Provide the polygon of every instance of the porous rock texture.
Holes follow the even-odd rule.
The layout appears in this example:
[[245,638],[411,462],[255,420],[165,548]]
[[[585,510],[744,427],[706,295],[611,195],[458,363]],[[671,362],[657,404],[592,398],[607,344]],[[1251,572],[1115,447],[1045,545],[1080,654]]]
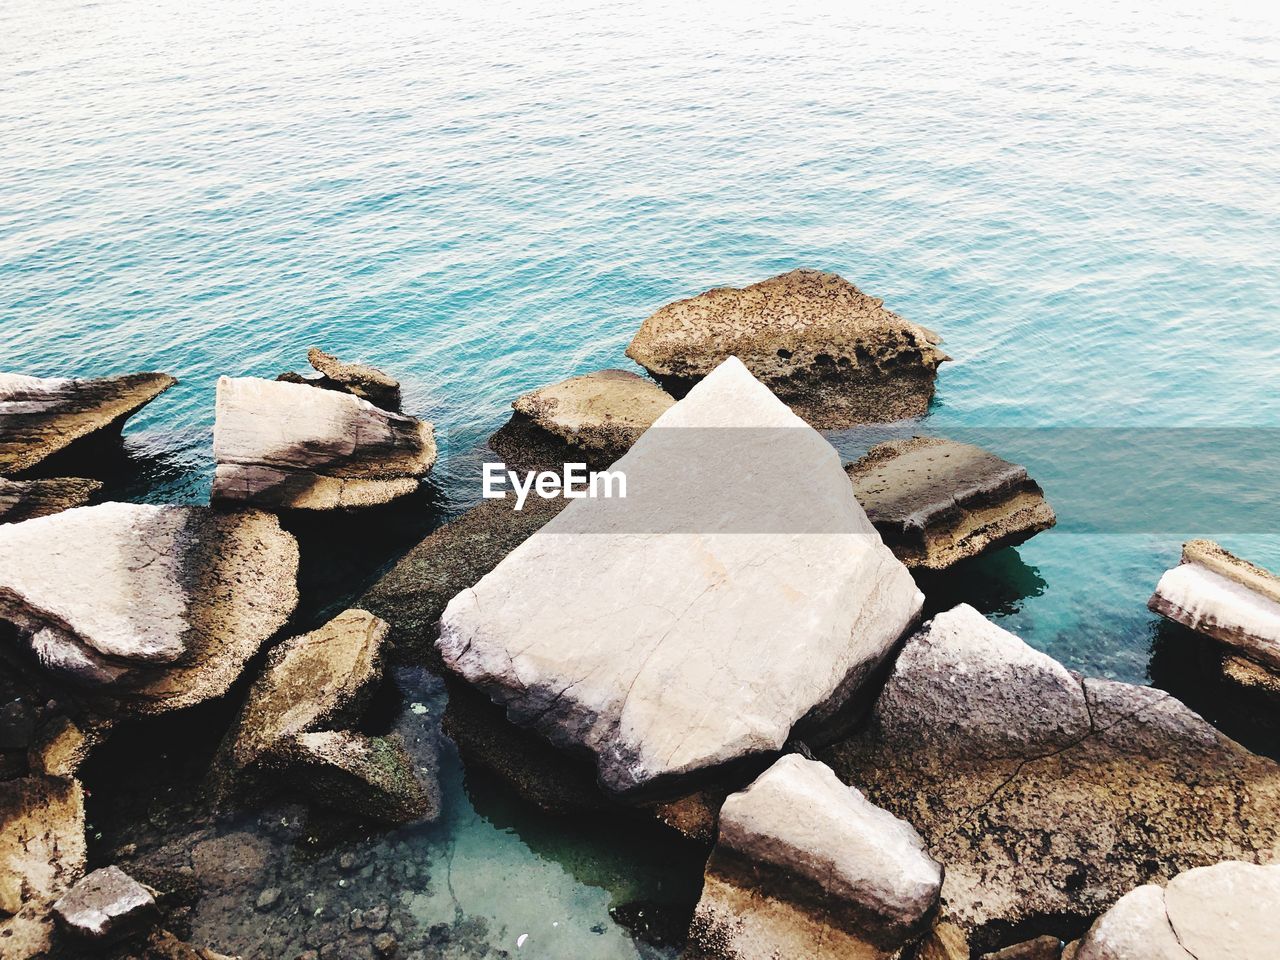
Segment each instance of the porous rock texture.
[[431,424],[383,409],[348,393],[313,389],[301,384],[250,378],[222,378],[218,382],[214,435],[215,477],[211,496],[214,500],[280,508],[317,510],[378,505],[414,492],[436,460],[436,445]]
[[1189,870],[1173,878],[1164,889],[1153,883],[1129,892],[1095,922],[1076,950],[1075,960],[1272,960],[1280,943],[1280,867],[1229,861]]
[[1078,936],[1087,922],[1136,885],[1170,879],[1183,870],[1229,858],[1266,863],[1280,856],[1280,767],[1243,749],[1165,693],[1149,688],[1078,676],[964,605],[940,615],[907,642],[863,732],[819,753],[844,781],[860,787],[871,801],[910,822],[921,832],[932,855],[946,865],[941,917],[970,937],[975,949],[989,950],[1036,933]]
[[902,419],[924,414],[933,395],[938,365],[949,358],[937,347],[941,340],[935,333],[901,318],[836,274],[810,270],[797,270],[742,288],[717,288],[665,306],[647,318],[625,352],[677,395],[729,356],[739,357],[752,372],[812,425],[821,429]]
[[95,480],[76,478],[54,478],[12,481],[0,478],[0,523],[15,523],[32,518],[50,515],[71,508],[86,505],[102,488],[102,483]]
[[115,865],[96,869],[80,880],[53,905],[54,912],[66,929],[81,940],[93,942],[106,942],[136,931],[157,917],[157,905],[153,891],[135,880]]
[[936,906],[943,873],[912,826],[869,803],[860,792],[841,783],[826,765],[791,753],[778,760],[745,790],[728,796],[720,811],[718,840],[707,863],[702,894],[689,932],[695,956],[725,960],[772,960],[783,957],[840,960],[892,957],[923,933]]
[[315,347],[308,349],[308,361],[319,375],[308,377],[293,373],[282,374],[277,379],[284,382],[296,383],[349,393],[366,400],[386,410],[399,412],[401,404],[401,390],[399,382],[379,369],[362,363],[345,362]]
[[730,358],[657,421],[613,468],[627,477],[627,499],[576,499],[471,588],[456,595],[442,615],[438,646],[446,666],[502,703],[512,721],[534,728],[561,747],[593,758],[603,787],[614,795],[669,788],[679,779],[735,760],[778,750],[806,715],[826,714],[856,691],[916,618],[924,599],[859,508],[833,448],[785,407],[737,361]]
[[298,545],[273,516],[259,511],[219,512],[209,508],[108,503],[0,527],[0,619],[9,620],[43,667],[66,679],[92,687],[107,687],[123,708],[136,713],[155,713],[187,706],[224,694],[246,662],[287,619],[297,603]]
[[34,467],[50,456],[100,431],[117,431],[131,415],[178,382],[164,373],[141,373],[90,379],[42,378],[0,372],[0,475],[13,475]]
[[1192,540],[1184,545],[1180,564],[1164,574],[1148,604],[1151,610],[1224,644],[1270,671],[1280,672],[1280,577],[1235,556],[1212,541]]
[[879,443],[847,468],[858,500],[887,545],[908,567],[941,570],[987,551],[1020,543],[1055,524],[1056,518],[1041,489],[1022,466],[1008,462],[976,446],[929,436]]

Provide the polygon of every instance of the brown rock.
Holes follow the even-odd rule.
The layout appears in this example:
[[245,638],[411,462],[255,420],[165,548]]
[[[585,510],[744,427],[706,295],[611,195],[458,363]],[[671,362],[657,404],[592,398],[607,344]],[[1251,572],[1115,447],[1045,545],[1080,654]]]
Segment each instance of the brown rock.
[[366,364],[345,362],[315,347],[308,349],[308,361],[315,370],[322,374],[322,384],[344,390],[387,410],[399,411],[401,402],[401,390],[399,382],[380,370]]
[[157,913],[157,905],[153,891],[135,880],[115,865],[95,870],[79,881],[53,905],[53,911],[66,929],[79,939],[94,942],[106,942],[120,938],[136,931],[154,920]]
[[0,478],[0,523],[15,523],[87,504],[102,488],[102,483],[95,480],[76,478],[60,478],[11,481]]
[[1062,941],[1053,936],[1041,936],[984,955],[983,960],[1060,960],[1063,946]]
[[83,789],[75,779],[38,776],[29,777],[0,782],[0,912],[16,914],[29,904],[45,909],[84,875],[86,848]]

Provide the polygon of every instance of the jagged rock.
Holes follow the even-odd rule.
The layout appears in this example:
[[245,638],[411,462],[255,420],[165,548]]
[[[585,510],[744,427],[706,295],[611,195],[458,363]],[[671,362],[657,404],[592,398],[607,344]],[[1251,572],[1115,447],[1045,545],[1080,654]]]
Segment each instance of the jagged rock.
[[436,446],[431,424],[385,410],[350,394],[310,389],[298,384],[250,378],[222,378],[218,379],[214,450],[217,463],[211,497],[216,500],[292,509],[329,509],[382,504],[415,491],[436,460]]
[[52,719],[40,729],[30,751],[29,766],[33,772],[58,777],[70,777],[75,775],[94,743],[78,726],[64,715]]
[[84,797],[80,783],[74,779],[39,776],[0,782],[0,913],[17,914],[29,905],[37,912],[65,893],[84,873],[86,856]]
[[514,413],[511,421],[490,439],[490,446],[509,464],[550,466],[578,459],[593,465],[607,466],[624,453],[675,401],[670,395],[647,379],[626,371],[607,369],[579,376],[526,393],[513,402]]
[[273,649],[261,676],[254,683],[235,724],[228,734],[229,758],[235,768],[243,770],[270,756],[294,736],[341,722],[355,723],[361,709],[381,675],[383,643],[389,630],[388,624],[363,610],[348,609],[314,632],[294,637]]
[[436,784],[424,784],[402,743],[395,738],[369,737],[347,731],[322,731],[294,735],[285,751],[294,785],[315,802],[359,817],[394,823],[409,823],[436,819],[439,814],[439,793]]
[[938,438],[917,437],[878,444],[846,469],[853,482],[855,495],[886,544],[908,567],[941,570],[987,551],[1018,544],[1053,526],[1057,520],[1039,485],[1027,475],[1026,468],[1006,461],[978,447]]
[[60,478],[12,481],[0,478],[0,523],[14,523],[29,519],[48,515],[87,504],[102,488],[102,483],[95,480],[76,478]]
[[854,694],[918,615],[923,599],[904,567],[886,549],[856,502],[834,450],[755,380],[741,363],[731,358],[660,419],[612,469],[625,474],[631,493],[626,499],[576,499],[474,586],[452,599],[441,620],[438,647],[448,667],[487,692],[518,723],[535,728],[561,747],[594,757],[602,785],[616,795],[652,787],[681,792],[673,781],[737,759],[779,750],[797,722],[827,715]]
[[66,929],[83,940],[93,942],[107,942],[135,932],[156,918],[157,906],[153,891],[136,881],[117,866],[107,866],[93,871],[79,881],[53,905],[54,912]]
[[153,713],[188,706],[223,694],[265,640],[284,624],[297,602],[298,545],[272,515],[256,511],[221,513],[208,508],[109,503],[0,527],[0,618],[12,622],[44,668],[82,684],[107,687],[132,712]]
[[141,952],[129,958],[129,960],[238,960],[238,958],[225,955],[206,948],[199,948],[179,939],[168,931],[157,928],[151,932],[145,941],[137,947]]
[[30,469],[50,456],[95,433],[118,430],[131,415],[177,382],[173,377],[160,373],[142,373],[92,379],[40,378],[0,372],[0,474],[11,475]]
[[942,919],[961,928],[978,951],[999,946],[1007,931],[1020,925],[1065,937],[1078,935],[1089,920],[1134,886],[1227,858],[1266,862],[1280,856],[1280,767],[1243,749],[1165,693],[1149,688],[1078,676],[989,622],[969,606],[943,613],[907,642],[863,732],[820,753],[844,781],[860,787],[871,801],[912,823],[924,837],[932,855],[947,866],[942,895]]
[[1280,671],[1280,577],[1237,557],[1211,541],[1193,540],[1184,545],[1180,564],[1164,574],[1148,604],[1151,610],[1224,644],[1271,671]]
[[891,421],[924,414],[933,395],[937,367],[948,358],[938,347],[939,336],[886,310],[881,299],[866,295],[838,275],[811,270],[796,270],[744,288],[717,288],[661,308],[646,320],[625,352],[677,395],[729,356],[739,357],[751,372],[816,428],[837,428],[859,423]]
[[1040,936],[984,955],[982,960],[1059,960],[1062,954],[1063,946],[1061,939],[1051,936]]
[[929,855],[916,831],[907,823],[872,805],[856,790],[843,785],[824,764],[792,754],[782,757],[744,791],[728,796],[721,810],[717,843],[707,864],[702,895],[689,932],[699,956],[728,960],[773,960],[780,957],[831,958],[889,958],[924,933],[938,900],[943,870]]
[[1238,862],[1227,862],[1186,871],[1173,878],[1164,889],[1154,884],[1143,885],[1125,895],[1091,927],[1074,952],[1075,960],[1271,960],[1280,941],[1280,866],[1263,866]]
[[401,389],[398,381],[374,367],[359,363],[348,363],[313,347],[308,350],[308,360],[319,376],[306,376],[295,373],[284,373],[276,379],[283,382],[296,383],[349,393],[386,410],[399,412],[401,404]]

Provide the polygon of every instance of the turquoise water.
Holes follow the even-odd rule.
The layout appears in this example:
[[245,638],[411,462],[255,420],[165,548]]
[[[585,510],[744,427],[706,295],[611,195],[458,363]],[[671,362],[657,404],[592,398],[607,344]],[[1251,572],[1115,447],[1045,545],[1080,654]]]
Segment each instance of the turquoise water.
[[[431,483],[450,512],[478,499],[467,470],[518,392],[603,365],[630,366],[622,350],[655,307],[714,285],[748,283],[801,265],[835,270],[944,337],[954,361],[941,368],[936,405],[919,428],[938,433],[1013,425],[1153,428],[1280,427],[1280,17],[1268,6],[1077,4],[1053,12],[1040,3],[937,5],[682,4],[522,6],[304,3],[146,4],[16,0],[0,8],[0,367],[42,375],[88,375],[160,368],[183,380],[130,424],[126,439],[139,467],[115,492],[139,500],[200,502],[208,495],[214,378],[298,368],[309,344],[381,365],[404,381],[406,410],[435,421],[446,454]],[[1280,537],[1271,527],[1205,531],[1188,511],[1185,528],[1072,534],[1088,517],[1063,515],[1063,528],[976,564],[937,596],[971,600],[1042,649],[1089,673],[1145,681],[1155,625],[1143,604],[1186,533],[1214,533],[1255,561],[1280,566]],[[1137,462],[1127,482],[1166,504],[1180,492]],[[1050,496],[1067,480],[1050,461],[1034,465]],[[1223,498],[1249,495],[1227,482]]]

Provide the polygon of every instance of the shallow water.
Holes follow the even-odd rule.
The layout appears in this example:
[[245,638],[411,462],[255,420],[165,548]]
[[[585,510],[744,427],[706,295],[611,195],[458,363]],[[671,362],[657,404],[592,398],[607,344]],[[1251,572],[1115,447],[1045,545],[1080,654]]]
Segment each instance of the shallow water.
[[[947,339],[935,406],[916,428],[943,434],[985,429],[993,449],[1023,458],[1066,511],[1060,529],[975,564],[930,593],[936,606],[968,599],[1036,646],[1089,673],[1145,681],[1155,629],[1144,600],[1187,534],[1211,534],[1261,564],[1280,565],[1280,534],[1254,515],[1205,529],[1206,504],[1278,500],[1236,476],[1202,435],[1186,476],[1208,478],[1196,493],[1130,454],[1131,429],[1255,427],[1259,457],[1275,457],[1280,416],[1280,21],[1266,6],[1074,5],[1062,13],[1031,3],[945,5],[667,4],[432,9],[393,0],[365,9],[334,3],[132,4],[16,0],[0,11],[0,367],[47,376],[165,369],[183,381],[130,423],[131,462],[113,481],[115,497],[201,503],[208,495],[214,378],[299,368],[309,344],[379,364],[404,382],[406,410],[433,419],[444,442],[429,501],[454,514],[479,496],[468,467],[519,391],[605,365],[630,367],[622,352],[641,320],[659,305],[715,285],[748,283],[800,265],[835,270]],[[607,882],[567,863],[617,863],[608,840],[568,838],[527,813],[502,826],[479,812],[495,791],[463,791],[459,774],[444,845],[423,847],[432,863],[448,848],[475,881],[454,885],[463,912],[489,920],[503,945],[545,911],[609,929],[601,957],[637,955],[605,914]],[[1148,523],[1141,500],[1114,529],[1093,523],[1114,494],[1072,495],[1073,460],[1039,456],[998,432],[1010,427],[1097,426],[1103,456],[1116,459],[1115,489],[1146,491],[1161,515]],[[664,876],[661,863],[642,871],[651,887]],[[557,842],[527,842],[541,828]]]

